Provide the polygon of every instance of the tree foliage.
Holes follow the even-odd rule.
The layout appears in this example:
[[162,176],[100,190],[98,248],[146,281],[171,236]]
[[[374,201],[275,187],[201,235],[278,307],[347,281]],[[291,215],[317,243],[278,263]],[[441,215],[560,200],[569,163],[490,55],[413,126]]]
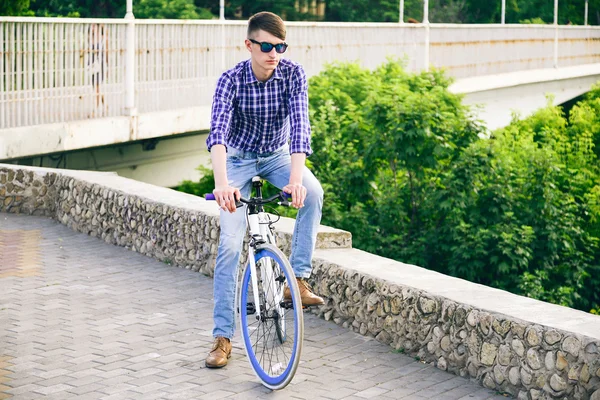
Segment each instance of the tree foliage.
[[[252,15],[261,11],[269,11],[277,14],[281,16],[286,20],[294,21],[295,20],[310,20],[315,18],[308,13],[303,13],[296,9],[296,0],[255,0],[251,1],[245,0],[229,0],[225,2],[225,17],[228,19],[247,19]],[[219,2],[212,0],[196,0],[196,6],[203,7],[208,9],[215,15],[219,15]]]
[[[90,18],[124,18],[127,3],[123,0],[4,0],[0,6],[1,15],[32,15],[44,17],[54,17],[58,16]],[[136,18],[177,19],[209,19],[215,16],[207,10],[195,5],[194,0],[133,0],[133,10]]]
[[62,16],[90,18],[95,17],[122,18],[125,13],[125,2],[120,0],[37,0],[30,0],[30,10],[37,16]]
[[[4,0],[0,6],[1,15],[73,16],[122,18],[125,12],[125,0]],[[502,0],[429,0],[429,21],[439,23],[500,23]],[[395,0],[325,0],[325,15],[324,20],[346,22],[397,22],[399,18],[399,2]],[[220,2],[215,0],[134,0],[134,14],[141,18],[216,18],[219,14]],[[270,11],[278,14],[291,21],[304,20],[314,20],[318,17],[298,6],[297,0],[227,0],[225,4],[225,15],[227,19],[246,19],[253,14],[260,11]],[[552,23],[554,18],[554,2],[547,0],[506,0],[506,23]],[[566,1],[560,0],[559,5],[559,24],[571,23],[581,26],[584,22],[584,12],[585,0],[576,0]],[[405,0],[404,20],[423,21],[423,0]],[[589,0],[589,24],[600,25],[600,0]]]
[[589,311],[600,304],[596,287],[600,282],[598,245],[600,192],[596,143],[600,137],[600,89],[596,89],[566,117],[560,108],[550,104],[527,119],[515,119],[508,127],[494,132],[491,138],[482,139],[482,130],[458,96],[447,91],[449,80],[438,71],[416,74],[406,73],[397,62],[391,61],[372,72],[351,64],[333,65],[310,81],[311,116],[313,125],[313,170],[326,188],[323,222],[353,232],[355,246],[387,257],[437,270],[444,273],[548,301]]
[[0,15],[5,16],[17,16],[28,15],[29,11],[30,1],[28,0],[6,0],[0,3]]
[[171,19],[212,19],[213,15],[211,12],[205,9],[196,7],[193,0],[139,0],[134,8],[134,15],[138,18]]

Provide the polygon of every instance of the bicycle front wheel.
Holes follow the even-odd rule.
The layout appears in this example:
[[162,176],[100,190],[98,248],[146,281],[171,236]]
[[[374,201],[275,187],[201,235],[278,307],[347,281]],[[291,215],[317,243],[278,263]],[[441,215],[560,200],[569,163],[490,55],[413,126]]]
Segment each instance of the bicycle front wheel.
[[[248,358],[257,376],[267,388],[274,389],[282,389],[292,380],[300,360],[304,332],[302,307],[298,288],[294,273],[287,259],[277,247],[267,244],[257,248],[255,257],[258,286],[258,296],[260,304],[256,306],[251,274],[251,268],[248,264],[243,272],[239,297],[240,323],[241,333]],[[286,286],[290,289],[291,299],[284,299],[284,290]]]

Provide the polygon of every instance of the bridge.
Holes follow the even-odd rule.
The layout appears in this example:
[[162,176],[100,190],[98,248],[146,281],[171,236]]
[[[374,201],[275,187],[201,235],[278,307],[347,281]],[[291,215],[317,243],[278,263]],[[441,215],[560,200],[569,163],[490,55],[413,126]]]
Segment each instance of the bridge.
[[[32,165],[94,170],[117,171],[120,175],[163,186],[175,187],[182,179],[198,179],[197,166],[209,162],[203,137],[209,127],[210,104],[216,80],[222,71],[248,56],[243,44],[246,24],[240,21],[184,21],[0,17],[0,72],[0,161]],[[600,27],[586,26],[532,25],[369,24],[289,22],[288,27],[289,49],[286,56],[303,64],[309,76],[317,74],[325,64],[340,61],[358,61],[363,67],[374,68],[391,56],[404,59],[409,72],[443,67],[456,81],[450,90],[464,94],[466,104],[482,104],[479,117],[492,129],[507,125],[514,109],[525,115],[547,103],[546,94],[553,94],[558,105],[586,92],[600,77]]]

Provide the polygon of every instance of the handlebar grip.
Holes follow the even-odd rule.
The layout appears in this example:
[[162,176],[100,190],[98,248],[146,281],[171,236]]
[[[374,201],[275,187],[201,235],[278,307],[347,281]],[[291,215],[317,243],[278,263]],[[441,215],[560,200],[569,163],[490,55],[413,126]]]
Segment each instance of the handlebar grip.
[[283,198],[288,200],[292,198],[292,195],[288,193],[282,191],[281,194],[282,192],[282,196]]
[[209,201],[214,201],[215,199],[215,198],[214,194],[210,193],[208,193],[205,195],[205,199]]

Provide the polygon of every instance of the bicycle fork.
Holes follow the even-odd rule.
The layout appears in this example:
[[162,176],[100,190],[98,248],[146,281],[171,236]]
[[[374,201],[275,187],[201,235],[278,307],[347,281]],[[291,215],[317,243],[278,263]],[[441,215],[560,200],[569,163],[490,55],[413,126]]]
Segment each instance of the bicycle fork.
[[[278,292],[277,277],[275,276],[273,266],[268,258],[263,259],[258,267],[256,264],[255,257],[255,250],[254,246],[250,245],[248,251],[248,257],[250,266],[251,278],[255,308],[254,313],[257,320],[261,318],[261,311],[265,312],[262,316],[269,317],[266,313],[273,310],[277,310],[281,313],[279,309],[283,294]],[[270,232],[266,232],[268,228],[264,223],[260,224],[260,213],[248,215],[250,236],[260,241],[266,240],[270,243]],[[266,309],[262,310],[260,308],[261,304],[257,268],[260,268],[261,285]]]
[[[250,267],[250,274],[253,296],[254,306],[255,304],[254,310],[254,314],[257,320],[259,320],[261,316],[260,303],[261,305],[260,299],[260,295],[258,287],[258,279],[256,271],[257,271],[255,260],[255,254],[253,246],[249,246],[248,255]],[[248,305],[245,306],[248,307]]]
[[[254,309],[254,313],[257,320],[261,318],[261,307],[257,268],[255,257],[255,247],[251,244],[248,249],[248,258],[250,266],[251,282],[255,308]],[[249,228],[250,236],[256,240],[261,240],[262,238],[258,212],[248,215]],[[261,270],[261,275],[263,291],[265,294],[265,300],[266,304],[273,299],[266,298],[270,291],[266,289],[264,285],[270,284],[271,280],[271,276],[269,276],[262,262],[260,266]]]

